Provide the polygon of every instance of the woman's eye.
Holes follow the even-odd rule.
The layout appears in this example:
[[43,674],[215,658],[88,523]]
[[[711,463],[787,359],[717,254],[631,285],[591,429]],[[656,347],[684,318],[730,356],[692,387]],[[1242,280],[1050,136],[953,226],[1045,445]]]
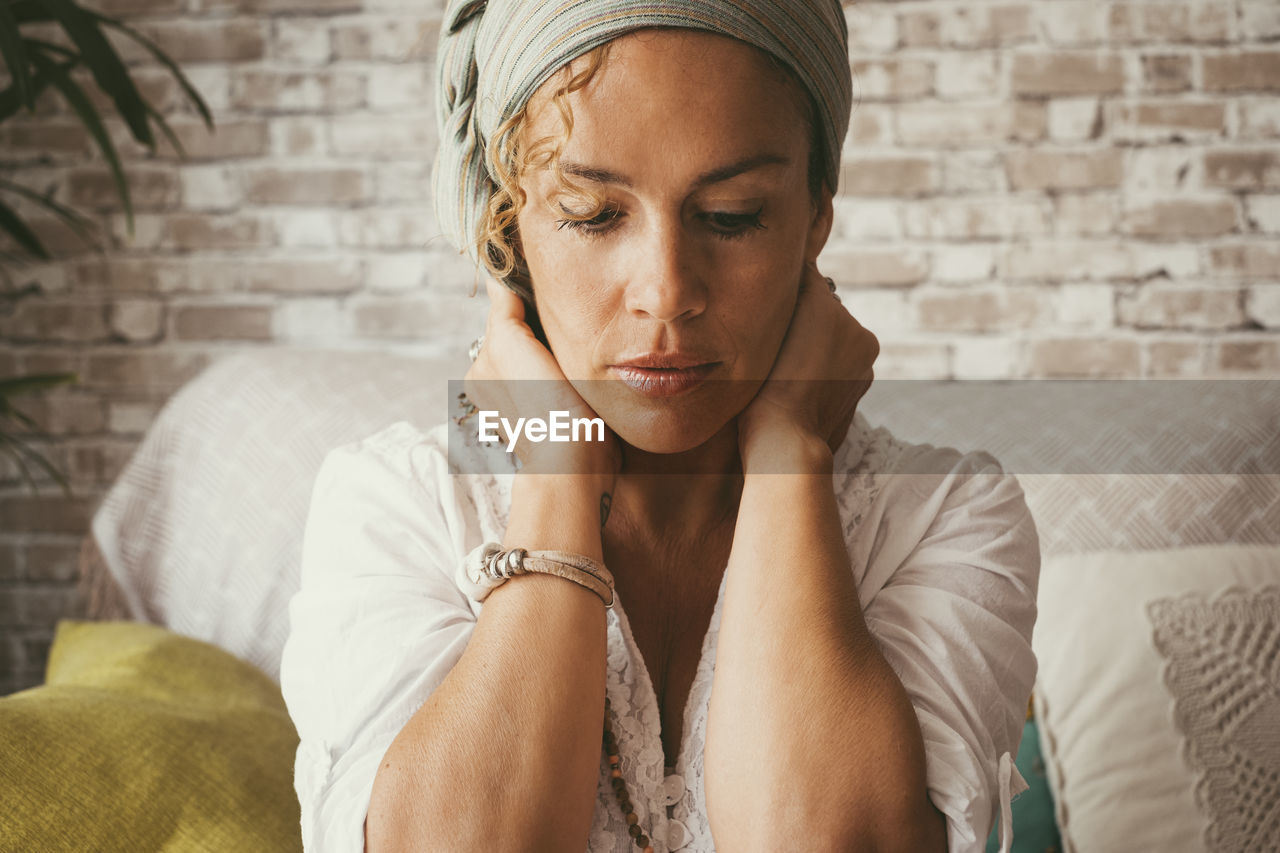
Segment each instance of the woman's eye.
[[732,239],[745,236],[752,230],[765,228],[761,221],[762,207],[751,213],[730,213],[718,212],[705,214],[706,219],[716,234],[725,239]]
[[561,229],[567,227],[591,235],[601,234],[611,229],[615,221],[620,218],[621,212],[619,208],[607,206],[594,216],[583,218],[581,214],[577,214],[567,209],[562,204],[561,209],[569,218],[557,220],[557,228]]

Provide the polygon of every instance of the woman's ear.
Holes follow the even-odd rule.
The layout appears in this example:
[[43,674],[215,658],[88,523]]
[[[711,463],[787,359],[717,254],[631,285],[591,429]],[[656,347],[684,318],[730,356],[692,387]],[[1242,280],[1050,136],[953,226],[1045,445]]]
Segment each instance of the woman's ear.
[[828,240],[833,223],[834,214],[832,192],[823,184],[818,201],[812,208],[812,216],[807,237],[804,257],[806,264],[815,264],[818,256]]

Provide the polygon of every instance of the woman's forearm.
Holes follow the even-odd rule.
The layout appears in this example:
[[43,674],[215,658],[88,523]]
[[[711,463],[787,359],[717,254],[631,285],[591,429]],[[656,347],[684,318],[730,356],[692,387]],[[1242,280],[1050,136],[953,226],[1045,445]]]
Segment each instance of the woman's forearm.
[[770,463],[776,467],[786,455],[787,474],[747,474],[728,567],[706,741],[705,784],[709,817],[718,849],[736,851],[790,849],[802,840],[810,850],[945,850],[945,820],[926,797],[923,740],[909,696],[870,636],[861,612],[831,483],[831,453],[824,443],[797,440],[791,448],[770,447]]
[[[594,807],[601,752],[606,655],[606,612],[596,593],[559,577],[533,573],[513,578],[489,593],[462,658],[398,735],[379,765],[365,827],[368,851],[556,851],[585,849]],[[589,477],[517,475],[504,547],[555,548],[600,557],[599,483]]]

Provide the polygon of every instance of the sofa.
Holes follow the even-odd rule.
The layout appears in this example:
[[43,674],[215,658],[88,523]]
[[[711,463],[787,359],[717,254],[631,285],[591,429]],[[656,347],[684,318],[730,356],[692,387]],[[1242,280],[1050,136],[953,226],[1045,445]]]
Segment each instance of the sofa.
[[[1013,803],[1015,851],[1280,851],[1280,384],[1262,381],[876,381],[858,408],[871,421],[910,441],[990,451],[1021,482],[1041,537],[1042,565],[1034,645],[1040,665],[1017,765],[1031,787]],[[349,351],[275,349],[234,354],[213,364],[172,397],[95,513],[80,563],[86,618],[61,622],[51,653],[47,685],[0,699],[0,746],[23,758],[0,769],[0,849],[189,850],[299,849],[297,804],[291,788],[292,751],[298,743],[278,692],[279,655],[288,631],[287,603],[298,585],[300,544],[314,476],[326,451],[402,419],[430,425],[450,415],[465,360]]]

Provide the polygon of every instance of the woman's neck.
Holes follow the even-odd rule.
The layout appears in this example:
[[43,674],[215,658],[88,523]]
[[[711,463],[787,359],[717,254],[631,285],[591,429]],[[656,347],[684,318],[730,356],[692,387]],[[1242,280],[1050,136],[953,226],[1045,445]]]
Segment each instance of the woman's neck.
[[624,466],[618,477],[613,498],[613,510],[625,516],[629,527],[660,537],[664,532],[677,533],[682,530],[707,530],[734,517],[741,495],[743,479],[737,437],[737,420],[732,420],[704,444],[685,452],[673,454],[654,454],[626,445],[624,451]]

